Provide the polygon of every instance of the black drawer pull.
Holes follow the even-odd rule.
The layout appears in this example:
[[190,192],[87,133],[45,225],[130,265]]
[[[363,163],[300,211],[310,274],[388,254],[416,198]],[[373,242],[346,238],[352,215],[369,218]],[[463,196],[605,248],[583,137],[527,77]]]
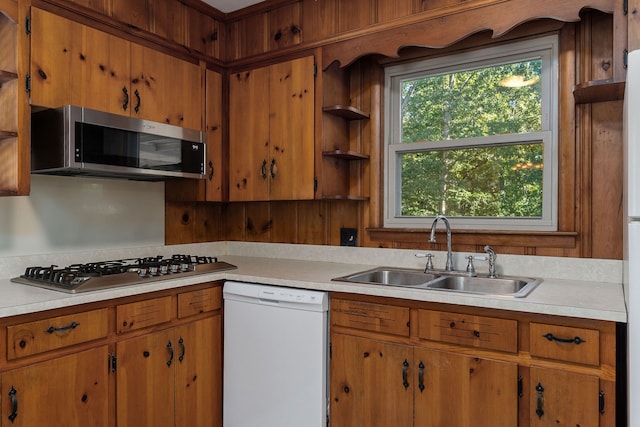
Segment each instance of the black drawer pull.
[[555,336],[551,333],[546,333],[548,334],[543,335],[543,337],[550,341],[554,341],[564,343],[574,343],[578,345],[587,341],[585,340],[584,340],[578,336],[576,336],[573,338],[560,338]]
[[11,400],[11,412],[8,416],[8,418],[12,423],[14,422],[18,415],[18,400],[16,394],[17,394],[17,390],[12,386],[8,394]]
[[74,329],[80,325],[79,323],[74,321],[75,322],[73,322],[66,326],[58,327],[51,326],[44,331],[45,333],[52,334],[56,332],[68,331]]

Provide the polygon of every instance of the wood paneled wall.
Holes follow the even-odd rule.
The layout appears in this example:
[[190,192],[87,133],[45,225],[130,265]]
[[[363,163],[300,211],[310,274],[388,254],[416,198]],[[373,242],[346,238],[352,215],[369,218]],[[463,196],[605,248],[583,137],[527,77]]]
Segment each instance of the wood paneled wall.
[[[454,231],[454,250],[482,252],[483,244],[491,244],[500,253],[622,259],[622,101],[576,105],[572,93],[575,83],[613,78],[613,17],[609,14],[592,11],[584,13],[579,23],[562,25],[561,41],[560,156],[559,231],[554,233],[484,232]],[[199,242],[213,240],[237,240],[271,242],[322,244],[339,245],[340,227],[358,228],[360,246],[444,250],[441,244],[428,244],[427,230],[386,230],[381,228],[382,184],[381,121],[381,67],[371,66],[374,62],[368,62],[370,71],[366,86],[356,88],[366,93],[373,120],[360,135],[372,149],[372,157],[361,183],[366,183],[369,201],[305,201],[217,204],[167,202],[166,243]],[[310,8],[321,8],[316,16],[332,16],[324,26],[317,22],[306,22],[303,28],[318,31],[318,37],[324,37],[335,31],[345,31],[351,27],[337,19],[349,7],[343,2],[305,2],[301,3],[304,17]],[[265,52],[276,47],[255,40],[243,44],[234,33],[247,17],[230,24],[230,46],[237,42],[236,58]],[[398,4],[394,8],[379,7],[374,11],[351,13],[363,21],[355,25],[367,25],[377,19],[414,12],[418,2],[413,1],[410,9]],[[254,17],[263,36],[272,33],[272,14],[264,10]],[[549,30],[549,23],[528,24],[527,33],[535,33],[536,25],[542,33]],[[290,18],[300,11],[290,2],[283,7],[294,12],[286,16]],[[473,45],[469,40],[464,40],[446,50]]]

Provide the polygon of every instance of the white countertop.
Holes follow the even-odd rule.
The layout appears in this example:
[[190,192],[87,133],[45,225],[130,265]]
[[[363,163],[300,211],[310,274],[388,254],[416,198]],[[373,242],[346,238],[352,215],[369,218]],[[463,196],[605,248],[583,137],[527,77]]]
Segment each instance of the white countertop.
[[5,317],[95,302],[200,283],[225,279],[291,287],[389,297],[535,313],[621,322],[627,322],[622,283],[547,278],[525,298],[498,297],[446,291],[414,289],[376,285],[358,284],[332,281],[331,279],[375,267],[378,265],[234,255],[225,255],[218,258],[238,266],[237,270],[226,271],[163,281],[159,281],[144,285],[132,286],[75,294],[70,294],[13,283],[6,279],[0,279],[0,317]]

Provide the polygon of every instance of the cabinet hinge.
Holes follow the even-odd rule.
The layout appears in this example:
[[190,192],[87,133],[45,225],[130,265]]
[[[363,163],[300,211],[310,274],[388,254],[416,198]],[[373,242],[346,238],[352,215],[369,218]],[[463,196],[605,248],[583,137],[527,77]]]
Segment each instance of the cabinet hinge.
[[318,76],[317,75],[317,63],[314,63],[313,67],[314,77]]
[[628,51],[626,48],[623,52],[623,65],[624,69],[627,69],[628,67]]
[[31,78],[30,74],[27,74],[25,77],[25,89],[26,93],[30,93],[31,91]]
[[523,377],[519,375],[518,380],[517,389],[518,393],[518,397],[522,398],[523,396]]
[[605,392],[601,390],[599,394],[599,410],[600,414],[604,414],[605,412]]
[[314,193],[317,192],[318,186],[318,182],[317,177],[314,177]]
[[30,35],[31,31],[31,20],[30,16],[27,16],[25,19],[25,33],[28,35]]
[[109,354],[108,361],[108,372],[110,372],[112,373],[116,371],[117,365],[117,356],[114,354]]
[[628,15],[628,0],[623,0],[623,6],[622,4],[623,10],[623,15],[626,16]]
[[329,346],[329,359],[333,358],[332,357],[332,344],[330,341]]

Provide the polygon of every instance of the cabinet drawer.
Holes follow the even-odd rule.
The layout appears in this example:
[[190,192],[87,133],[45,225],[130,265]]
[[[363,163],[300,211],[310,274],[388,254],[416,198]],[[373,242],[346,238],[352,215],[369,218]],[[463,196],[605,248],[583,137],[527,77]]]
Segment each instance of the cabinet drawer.
[[419,310],[418,317],[418,334],[420,338],[480,348],[517,353],[518,331],[517,321],[513,320],[461,314],[426,310]]
[[81,343],[105,337],[108,333],[108,309],[100,309],[80,313],[50,318],[32,322],[7,326],[7,358],[11,360],[21,357],[32,355]]
[[182,293],[178,295],[178,318],[182,318],[210,311],[221,309],[222,305],[222,287],[219,286],[214,288],[210,288],[194,291]]
[[117,332],[120,333],[139,329],[171,321],[173,314],[173,308],[171,296],[167,296],[128,304],[118,305],[116,310],[117,328]]
[[599,331],[590,329],[569,327],[554,325],[535,323],[530,323],[530,352],[532,356],[559,360],[597,366],[600,364],[599,353]]
[[344,300],[331,300],[331,324],[334,326],[342,326],[359,329],[405,336],[409,336],[409,309],[404,307]]

